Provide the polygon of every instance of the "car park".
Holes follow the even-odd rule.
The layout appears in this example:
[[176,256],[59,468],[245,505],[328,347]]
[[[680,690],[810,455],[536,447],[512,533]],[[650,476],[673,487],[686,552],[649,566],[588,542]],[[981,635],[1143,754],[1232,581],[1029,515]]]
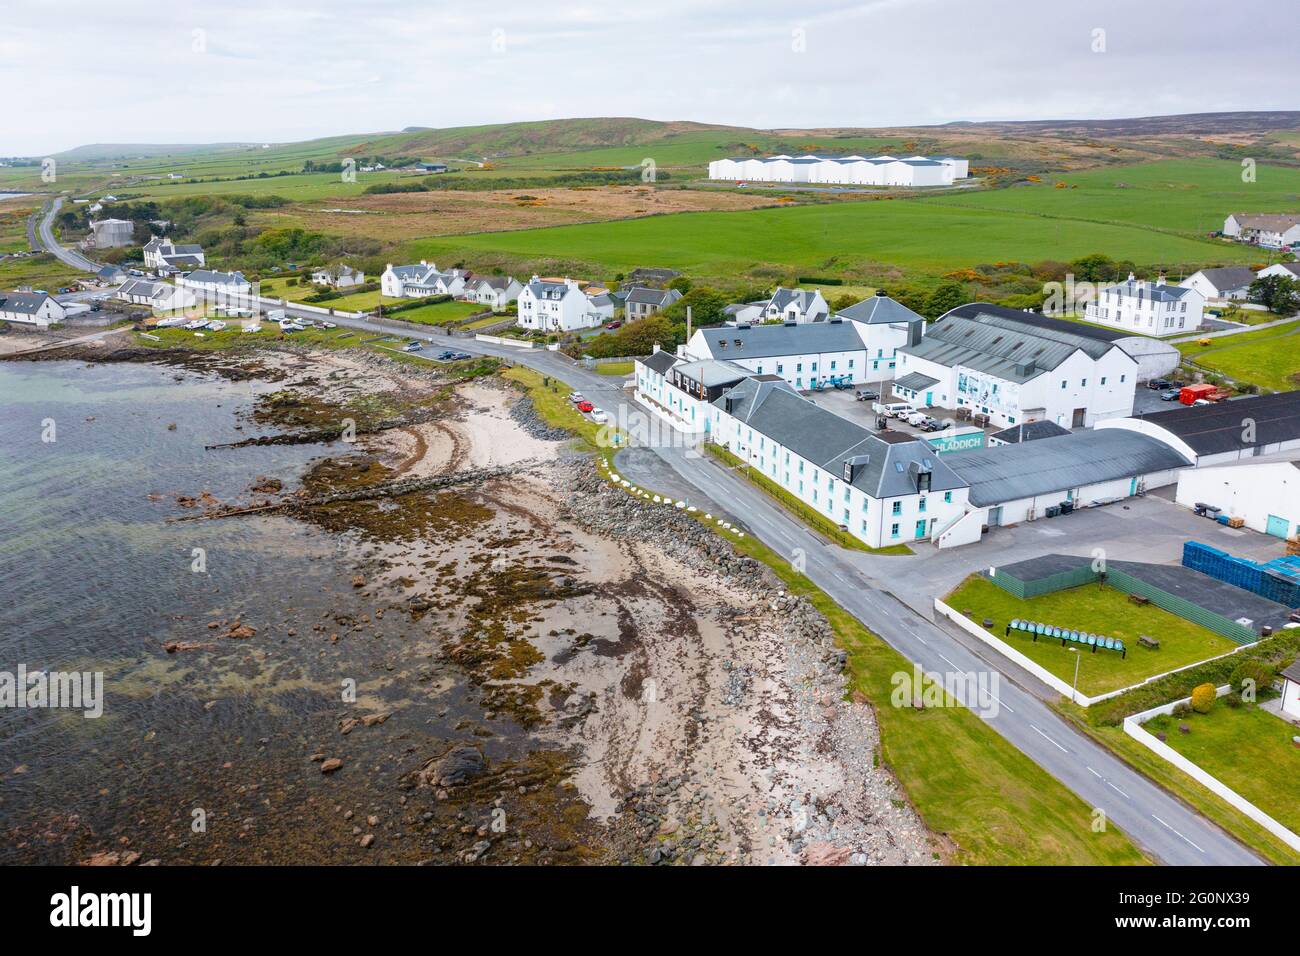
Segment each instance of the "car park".
[[417,341],[413,341],[404,346],[404,351],[409,352],[407,353],[421,351],[423,347],[421,343]]
[[922,412],[913,410],[896,416],[907,423],[916,427],[921,427],[930,418]]
[[436,355],[436,359],[443,361],[451,360],[457,354],[452,350],[443,350]]
[[909,414],[915,413],[915,409],[910,404],[902,402],[895,402],[893,403],[873,403],[873,410],[878,414],[888,418],[902,418]]
[[1174,383],[1169,380],[1162,378],[1156,378],[1148,381],[1147,385],[1148,389],[1160,391],[1173,387]]

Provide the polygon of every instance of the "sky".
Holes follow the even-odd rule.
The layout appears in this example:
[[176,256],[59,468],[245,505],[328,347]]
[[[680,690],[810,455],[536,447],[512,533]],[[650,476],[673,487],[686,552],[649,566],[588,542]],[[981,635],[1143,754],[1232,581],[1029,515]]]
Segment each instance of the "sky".
[[784,0],[621,0],[459,0],[319,0],[313,3],[236,0],[137,2],[133,0],[5,0],[0,19],[0,155],[40,156],[88,143],[287,142],[332,135],[572,117],[627,116],[769,128],[922,125],[956,121],[1099,118],[1236,110],[1300,109],[1300,20],[1276,0],[1037,0]]

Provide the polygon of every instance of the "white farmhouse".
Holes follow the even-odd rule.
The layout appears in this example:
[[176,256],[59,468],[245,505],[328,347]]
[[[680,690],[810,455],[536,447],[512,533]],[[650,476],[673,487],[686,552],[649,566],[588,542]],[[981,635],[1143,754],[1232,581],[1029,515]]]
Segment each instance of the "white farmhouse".
[[1300,214],[1245,214],[1239,213],[1228,215],[1223,228],[1224,235],[1243,241],[1271,248],[1289,248],[1300,244]]
[[778,286],[763,308],[760,321],[806,323],[820,321],[829,314],[829,306],[819,290],[788,289]]
[[417,264],[395,266],[389,263],[380,279],[382,295],[392,298],[418,298],[439,295],[457,296],[462,294],[470,274],[464,270],[456,269],[440,273],[435,264],[422,260]]
[[174,244],[171,239],[155,236],[142,248],[145,267],[153,269],[163,269],[169,267],[176,269],[191,269],[206,266],[206,257],[201,245],[195,244]]
[[467,284],[464,291],[465,297],[477,303],[489,306],[494,311],[503,311],[508,304],[517,300],[523,288],[522,284],[512,277],[486,277],[474,279]]
[[1087,321],[1110,328],[1157,337],[1193,331],[1201,326],[1206,294],[1190,281],[1182,286],[1168,285],[1162,275],[1154,283],[1136,279],[1131,272],[1127,281],[1100,289],[1096,301],[1086,304],[1084,317]]
[[1257,276],[1250,268],[1242,266],[1200,270],[1185,280],[1181,285],[1195,290],[1207,300],[1246,300],[1249,287]]
[[325,267],[313,271],[311,280],[314,284],[337,289],[352,288],[364,284],[365,278],[365,272],[344,264],[340,264],[333,267]]
[[1277,263],[1263,269],[1256,274],[1256,278],[1273,277],[1282,277],[1300,281],[1300,261],[1292,261],[1294,262]]
[[178,286],[209,296],[246,296],[251,292],[252,286],[242,273],[235,271],[222,272],[207,270],[195,270],[176,279]]
[[43,328],[62,321],[67,313],[64,306],[51,296],[45,293],[0,292],[0,321],[28,324]]
[[921,342],[898,349],[897,379],[910,391],[906,397],[919,407],[935,407],[976,417],[1003,429],[1027,421],[1047,420],[1071,429],[1089,426],[1100,420],[1131,415],[1140,363],[1115,342],[1089,334],[1036,324],[1038,317],[976,303],[950,311],[930,326]]
[[576,280],[565,278],[561,280],[545,279],[534,276],[518,295],[518,325],[526,329],[551,332],[566,332],[598,325],[614,310],[611,303],[607,313],[604,307],[594,303],[582,290]]

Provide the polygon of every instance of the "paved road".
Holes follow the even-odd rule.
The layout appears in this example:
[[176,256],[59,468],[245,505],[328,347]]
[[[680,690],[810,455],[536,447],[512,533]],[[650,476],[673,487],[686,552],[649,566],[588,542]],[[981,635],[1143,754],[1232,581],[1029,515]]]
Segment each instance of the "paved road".
[[[878,582],[867,579],[839,549],[831,547],[742,477],[733,475],[715,461],[683,447],[655,447],[650,449],[688,484],[710,500],[725,502],[736,520],[781,554],[804,553],[808,577],[906,658],[920,665],[927,674],[997,672],[1000,682],[995,708],[984,700],[975,712],[1000,734],[1092,807],[1104,809],[1108,818],[1157,861],[1177,865],[1237,865],[1261,863],[1252,852],[1074,728],[1031,693],[1011,681],[998,661],[986,660],[940,626],[900,602]],[[492,344],[401,326],[379,319],[333,319],[340,326],[381,334],[389,334],[473,353],[503,357],[559,378],[579,389],[618,420],[620,406],[627,403],[619,377],[602,376],[577,365],[560,353]],[[320,314],[285,305],[288,313],[318,319]],[[637,479],[654,488],[653,469],[647,469],[647,477]],[[629,479],[637,475],[635,460],[628,458]],[[42,228],[47,247],[54,243]]]
[[52,224],[64,201],[63,197],[59,197],[54,200],[46,214],[39,222],[38,235],[34,237],[30,234],[32,221],[29,221],[29,241],[36,239],[45,250],[50,252],[63,262],[73,268],[92,273],[96,273],[103,267],[74,250],[61,246],[54,237]]

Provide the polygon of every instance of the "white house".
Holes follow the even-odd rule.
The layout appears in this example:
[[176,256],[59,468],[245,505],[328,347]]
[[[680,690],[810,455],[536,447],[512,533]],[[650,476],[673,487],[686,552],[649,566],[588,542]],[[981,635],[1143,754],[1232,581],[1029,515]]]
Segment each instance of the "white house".
[[598,325],[613,312],[613,305],[594,303],[582,290],[576,280],[565,278],[561,280],[544,279],[534,276],[520,292],[518,298],[518,325],[526,329],[553,332],[566,332]]
[[1180,476],[1175,501],[1188,509],[1203,503],[1220,508],[1222,514],[1243,519],[1245,527],[1283,539],[1300,536],[1300,457],[1293,450],[1264,460],[1254,458],[1185,470]]
[[176,269],[189,269],[206,266],[205,254],[200,244],[174,244],[171,239],[155,236],[142,248],[145,267],[153,269],[162,269],[170,266]]
[[473,301],[490,307],[495,311],[503,311],[508,304],[517,300],[523,288],[522,284],[512,277],[484,277],[471,280],[465,287],[464,296]]
[[1246,242],[1272,248],[1289,248],[1300,244],[1300,214],[1230,214],[1225,221],[1223,231],[1224,235]]
[[222,272],[207,270],[196,270],[177,278],[177,285],[197,293],[226,296],[244,296],[251,292],[252,286],[242,273],[232,271]]
[[12,322],[32,325],[43,328],[62,321],[66,315],[66,308],[55,299],[46,293],[0,292],[0,321]]
[[[1206,295],[1200,288],[1189,283],[1180,286],[1168,285],[1162,275],[1154,282],[1136,279],[1131,272],[1127,281],[1098,290],[1096,301],[1086,304],[1084,316],[1085,320],[1107,327],[1156,337],[1192,331],[1201,326]],[[1206,270],[1216,272],[1224,270]]]
[[195,307],[197,299],[192,291],[162,282],[157,282],[145,279],[131,278],[114,292],[114,297],[132,304],[147,306],[156,311],[167,312]]
[[340,264],[333,267],[326,267],[315,270],[312,274],[311,280],[314,284],[339,289],[350,288],[364,284],[365,276],[364,271],[353,269],[350,265]]
[[460,296],[470,275],[465,270],[455,269],[440,273],[435,264],[422,260],[417,264],[395,266],[389,263],[380,279],[382,295],[392,298],[417,298],[438,295]]
[[960,418],[964,412],[1003,429],[1027,421],[1047,420],[1071,429],[1089,426],[1104,419],[1126,416],[1132,413],[1139,363],[1114,341],[1034,323],[1037,317],[975,303],[952,310],[931,324],[921,342],[898,349],[897,382],[909,390],[908,398],[919,407],[935,407],[951,411]]
[[1277,263],[1261,270],[1256,274],[1256,278],[1271,277],[1282,277],[1300,281],[1300,261],[1292,261],[1294,262]]
[[624,300],[625,315],[628,320],[644,318],[672,304],[682,297],[682,293],[675,289],[663,290],[640,286],[634,286],[627,290]]
[[874,295],[838,312],[838,317],[851,321],[856,327],[867,349],[867,367],[863,369],[865,380],[869,382],[885,381],[895,379],[897,350],[902,347],[919,343],[925,334],[926,319],[879,291]]
[[1283,691],[1280,703],[1282,712],[1296,720],[1300,720],[1300,660],[1296,660],[1280,672],[1283,679]]
[[967,483],[942,460],[930,443],[896,432],[884,438],[799,396],[785,381],[748,377],[711,402],[710,437],[813,510],[871,547],[935,539],[967,513]]
[[709,360],[730,362],[756,375],[774,375],[798,391],[814,388],[833,379],[841,379],[855,385],[870,381],[867,349],[857,324],[836,319],[802,326],[797,324],[721,327],[696,330],[683,349],[683,358],[692,361]]
[[1250,268],[1242,266],[1200,270],[1185,280],[1182,285],[1197,292],[1206,299],[1233,300],[1246,300],[1249,286],[1257,276]]
[[807,323],[823,320],[829,313],[829,306],[819,290],[786,289],[778,286],[771,297],[764,306],[761,315],[761,321]]

